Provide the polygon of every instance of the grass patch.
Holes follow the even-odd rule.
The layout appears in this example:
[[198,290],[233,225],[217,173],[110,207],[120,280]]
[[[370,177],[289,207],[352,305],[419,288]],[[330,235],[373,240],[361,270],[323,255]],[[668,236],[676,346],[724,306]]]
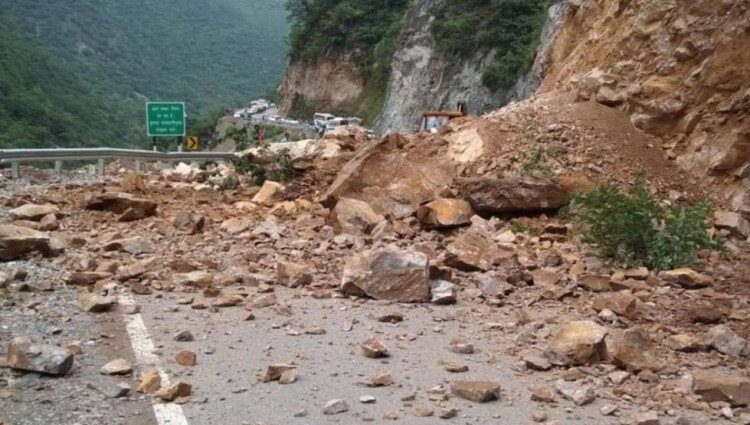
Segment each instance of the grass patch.
[[697,252],[703,249],[720,249],[722,242],[711,236],[707,222],[713,207],[709,201],[703,201],[690,207],[669,206],[656,199],[647,189],[645,178],[639,177],[634,185],[624,191],[614,184],[607,184],[588,194],[579,194],[573,197],[569,211],[574,219],[585,226],[584,241],[597,245],[605,256],[610,257],[629,266],[644,265],[660,271],[693,265],[698,259]]

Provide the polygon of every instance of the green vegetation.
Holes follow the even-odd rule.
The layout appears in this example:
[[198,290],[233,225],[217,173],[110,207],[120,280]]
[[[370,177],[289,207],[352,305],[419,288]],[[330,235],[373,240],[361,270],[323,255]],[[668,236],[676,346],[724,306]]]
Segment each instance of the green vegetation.
[[527,176],[531,176],[540,174],[550,179],[554,177],[553,173],[547,162],[547,154],[540,148],[536,148],[524,156],[520,165],[520,173]]
[[[313,62],[319,58],[336,58],[345,54],[361,69],[366,83],[366,91],[357,102],[357,110],[353,112],[369,124],[374,122],[384,106],[391,62],[396,46],[396,39],[402,27],[405,12],[409,3],[409,0],[287,0],[287,8],[291,24],[290,43],[290,56],[293,61]],[[307,117],[313,113],[304,99],[294,99],[294,105],[292,109],[296,116]]]
[[494,90],[511,88],[522,74],[528,70],[533,61],[533,54],[538,42],[549,0],[451,0],[439,3],[434,12],[436,18],[433,30],[439,51],[448,57],[470,58],[477,53],[484,53],[494,50],[494,60],[483,76],[483,84]]
[[221,107],[237,105],[264,94],[279,82],[288,55],[285,40],[288,31],[283,0],[162,0],[103,0],[84,4],[73,0],[40,1],[34,0],[0,0],[0,44],[3,54],[0,60],[0,147],[79,146],[83,145],[150,146],[145,134],[144,111],[146,100],[179,100],[187,102],[190,132],[204,132]]
[[625,192],[612,183],[604,186],[591,193],[575,196],[571,203],[570,210],[574,218],[586,226],[584,237],[585,241],[596,244],[606,256],[611,257],[628,265],[644,265],[659,270],[667,270],[690,265],[697,261],[697,251],[704,249],[718,249],[722,244],[709,234],[706,222],[712,210],[712,205],[705,201],[690,207],[667,206],[657,200],[648,190],[644,179],[639,177],[637,182]]
[[295,174],[291,157],[287,150],[283,150],[277,154],[272,153],[264,149],[260,151],[258,157],[250,154],[235,158],[231,161],[237,173],[244,174],[249,174],[252,178],[253,185],[261,186],[268,179],[278,182],[283,182],[292,178]]

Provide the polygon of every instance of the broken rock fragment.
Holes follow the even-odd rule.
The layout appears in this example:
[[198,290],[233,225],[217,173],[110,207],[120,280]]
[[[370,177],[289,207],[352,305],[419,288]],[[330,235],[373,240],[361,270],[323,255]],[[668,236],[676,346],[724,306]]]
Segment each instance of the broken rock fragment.
[[592,403],[596,398],[596,392],[593,386],[589,384],[579,384],[575,382],[569,382],[562,380],[558,380],[555,384],[555,389],[558,394],[571,401],[578,406],[582,406]]
[[140,383],[136,390],[138,393],[153,394],[161,388],[161,378],[157,371],[150,371],[144,375],[141,379]]
[[709,330],[708,337],[708,343],[716,350],[727,355],[735,357],[740,356],[744,351],[747,344],[744,338],[741,337],[734,332],[726,325],[717,325]]
[[324,407],[323,412],[326,415],[331,415],[343,413],[349,410],[349,406],[347,402],[343,400],[339,399],[335,399],[328,401]]
[[287,380],[290,376],[290,371],[295,371],[295,378],[296,374],[297,366],[293,364],[273,364],[268,366],[261,380],[263,382],[280,381],[282,377],[287,376]]
[[471,224],[469,223],[473,213],[471,206],[467,201],[456,199],[451,199],[439,198],[420,207],[417,211],[417,218],[425,227],[432,228],[447,228]]
[[688,268],[682,268],[663,272],[658,275],[660,277],[668,282],[676,284],[688,289],[698,289],[711,286],[712,282],[711,278]]
[[486,271],[491,269],[493,265],[504,258],[510,258],[513,254],[509,251],[502,251],[497,245],[486,233],[477,228],[471,227],[447,245],[447,255],[444,262],[447,266],[466,271]]
[[25,205],[19,207],[11,210],[8,213],[11,219],[18,220],[39,221],[46,216],[51,214],[56,215],[61,214],[58,208],[52,205],[25,204]]
[[617,365],[627,370],[636,372],[644,370],[657,371],[661,369],[662,365],[658,362],[653,354],[651,348],[652,344],[649,336],[645,329],[639,326],[625,330],[620,338],[615,338],[613,344],[613,362]]
[[117,300],[115,297],[103,296],[93,293],[85,291],[79,291],[77,298],[77,305],[82,311],[92,313],[99,313],[108,311],[117,304]]
[[552,364],[561,366],[572,365],[580,365],[597,362],[606,357],[606,349],[604,339],[607,334],[607,329],[591,321],[575,321],[564,324],[550,343],[548,348],[545,352],[545,356]]
[[720,401],[729,403],[733,406],[746,406],[750,405],[750,378],[735,375],[729,375],[721,374],[710,371],[696,371],[693,375],[693,391],[702,396],[704,401],[709,402]]
[[637,315],[638,302],[637,298],[630,293],[630,291],[619,291],[621,292],[607,293],[603,293],[596,296],[593,301],[593,308],[598,311],[601,311],[606,309],[612,311],[620,316],[631,319],[632,319]]
[[182,381],[178,381],[173,384],[166,387],[163,387],[155,393],[155,395],[165,401],[171,402],[177,399],[177,398],[188,397],[192,394],[192,385]]
[[345,265],[340,291],[346,295],[364,296],[382,300],[390,300],[402,302],[426,302],[430,300],[429,263],[427,256],[422,253],[411,251],[385,250],[370,250],[356,256]]
[[48,234],[32,229],[24,227],[9,225],[0,225],[0,260],[5,261],[9,261],[18,259],[32,252],[39,252],[45,255],[54,255],[58,254],[63,250],[63,246],[58,242],[50,238]]
[[361,347],[364,355],[369,358],[374,358],[389,357],[390,355],[384,343],[378,339],[373,337],[366,340],[361,344]]
[[127,193],[112,192],[108,192],[89,198],[86,202],[85,208],[89,210],[108,211],[118,214],[121,214],[120,221],[133,221],[148,217],[155,215],[158,204],[149,200],[135,197]]
[[451,385],[451,389],[452,393],[458,396],[478,403],[482,403],[499,399],[501,390],[500,385],[489,381],[454,381]]
[[17,337],[12,340],[8,347],[7,356],[7,363],[8,367],[19,370],[42,373],[52,375],[65,375],[71,370],[74,360],[74,356],[65,349],[60,347],[46,344],[37,344],[25,337]]
[[285,190],[284,186],[279,183],[268,180],[265,181],[260,190],[253,198],[252,201],[257,204],[261,204],[267,206],[273,206],[277,202],[281,200],[281,193]]
[[133,367],[131,363],[125,359],[121,358],[118,358],[106,364],[100,369],[100,373],[107,375],[122,375],[132,373]]
[[192,235],[203,232],[205,225],[205,217],[181,210],[175,217],[172,222],[175,228],[182,232]]
[[354,235],[369,235],[378,224],[385,221],[385,217],[375,212],[369,204],[360,200],[348,198],[340,198],[332,211],[334,228],[336,231]]
[[292,288],[308,285],[312,282],[313,278],[309,266],[303,264],[285,261],[277,261],[277,282],[278,284]]
[[431,303],[440,305],[455,304],[456,302],[456,285],[451,282],[442,280],[431,281]]
[[189,350],[179,350],[175,355],[175,359],[178,364],[185,366],[191,367],[197,365],[197,357],[195,353]]

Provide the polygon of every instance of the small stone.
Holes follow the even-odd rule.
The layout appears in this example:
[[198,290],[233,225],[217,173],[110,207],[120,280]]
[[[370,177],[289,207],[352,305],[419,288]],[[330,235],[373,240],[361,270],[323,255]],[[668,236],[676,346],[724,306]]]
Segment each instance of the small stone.
[[548,416],[546,412],[542,410],[537,410],[533,412],[532,416],[532,420],[539,423],[545,422],[548,418]]
[[453,339],[450,345],[450,350],[455,353],[460,354],[472,354],[475,352],[473,344],[460,339]]
[[630,373],[626,371],[614,371],[607,376],[609,380],[613,383],[617,385],[621,385],[622,384],[627,380],[630,375]]
[[434,414],[434,410],[428,407],[424,406],[416,406],[414,410],[415,415],[418,417],[432,417]]
[[616,410],[617,412],[618,407],[610,404],[606,404],[600,408],[600,413],[604,416],[608,416],[612,415]]
[[430,282],[431,288],[431,302],[434,304],[441,305],[456,304],[456,285],[451,282],[442,280],[435,280]]
[[392,376],[388,373],[381,373],[383,374],[378,374],[366,379],[360,381],[361,384],[370,387],[380,387],[389,386],[393,384],[394,380]]
[[576,406],[583,406],[589,404],[595,400],[596,396],[596,392],[593,386],[588,384],[580,385],[573,382],[567,382],[563,380],[557,380],[555,386],[555,391],[567,399],[573,401]]
[[747,343],[744,339],[736,334],[727,325],[717,325],[709,330],[708,337],[708,343],[719,352],[726,354],[730,356],[736,357],[743,353]]
[[192,334],[188,331],[186,329],[175,334],[173,338],[174,341],[183,342],[189,342],[194,340],[194,338]]
[[369,338],[361,344],[362,351],[366,357],[370,358],[374,358],[389,357],[389,353],[383,342],[376,338]]
[[400,313],[390,313],[378,317],[377,319],[379,322],[390,323],[398,323],[403,321],[404,319],[404,315]]
[[133,367],[131,363],[125,359],[121,358],[118,358],[106,364],[100,369],[100,373],[106,375],[122,375],[131,373],[133,371]]
[[83,291],[78,293],[77,302],[78,306],[82,311],[92,313],[97,313],[109,311],[113,306],[117,304],[117,299],[113,297],[107,297],[85,291]]
[[552,403],[556,402],[556,398],[552,392],[545,388],[534,388],[531,397],[532,401],[543,403]]
[[192,393],[192,385],[189,384],[182,381],[178,381],[173,384],[167,387],[163,387],[155,393],[155,395],[165,401],[169,402],[174,401],[179,398],[189,397]]
[[189,350],[180,350],[175,355],[175,359],[178,364],[185,366],[191,367],[197,365],[197,357],[195,353]]
[[459,411],[455,408],[447,408],[442,410],[441,410],[439,414],[439,418],[444,419],[450,419],[456,417]]
[[334,399],[327,402],[322,412],[326,415],[331,415],[343,413],[349,410],[349,407],[347,402],[343,400],[339,399]]
[[363,396],[359,398],[360,403],[367,404],[371,404],[376,402],[376,398],[372,396]]
[[468,365],[455,363],[454,362],[446,361],[441,362],[441,363],[446,371],[453,373],[460,373],[467,372],[469,369]]
[[[261,379],[262,382],[266,382],[277,381],[281,379],[283,374],[291,370],[296,370],[298,366],[291,364],[273,364],[268,366],[267,367],[264,375]],[[296,381],[296,373],[294,376],[290,375],[287,375],[286,379],[294,378]]]
[[451,389],[452,393],[458,396],[478,403],[482,403],[499,399],[501,389],[500,385],[493,382],[485,381],[454,381],[451,385]]
[[150,371],[144,375],[141,379],[140,383],[136,390],[138,393],[153,394],[161,388],[161,378],[157,371]]
[[572,365],[580,365],[598,361],[606,357],[606,350],[604,338],[607,334],[607,329],[591,321],[576,321],[564,324],[560,329],[545,352],[545,356],[552,364],[561,366]]
[[636,414],[635,419],[635,425],[660,425],[660,421],[657,412],[653,411],[647,411],[649,412],[640,413]]
[[297,381],[298,377],[298,368],[291,368],[293,369],[288,369],[282,372],[279,378],[279,384],[291,384]]
[[540,355],[534,354],[529,354],[531,355],[524,356],[523,360],[527,367],[534,370],[541,371],[546,371],[552,368],[552,366],[545,358]]

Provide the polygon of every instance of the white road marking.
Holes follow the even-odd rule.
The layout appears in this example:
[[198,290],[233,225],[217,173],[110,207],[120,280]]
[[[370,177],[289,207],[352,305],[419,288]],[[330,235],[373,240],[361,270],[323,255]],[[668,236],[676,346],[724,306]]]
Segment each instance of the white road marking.
[[[154,353],[155,348],[154,344],[149,335],[141,314],[125,315],[126,321],[126,329],[139,366],[155,369],[160,374],[162,385],[169,385],[169,378],[163,368],[159,366],[159,359]],[[188,422],[184,414],[181,406],[173,403],[165,404],[155,402],[152,404],[158,425],[188,425]],[[121,305],[135,305],[134,300],[128,295],[123,295],[118,298]]]

